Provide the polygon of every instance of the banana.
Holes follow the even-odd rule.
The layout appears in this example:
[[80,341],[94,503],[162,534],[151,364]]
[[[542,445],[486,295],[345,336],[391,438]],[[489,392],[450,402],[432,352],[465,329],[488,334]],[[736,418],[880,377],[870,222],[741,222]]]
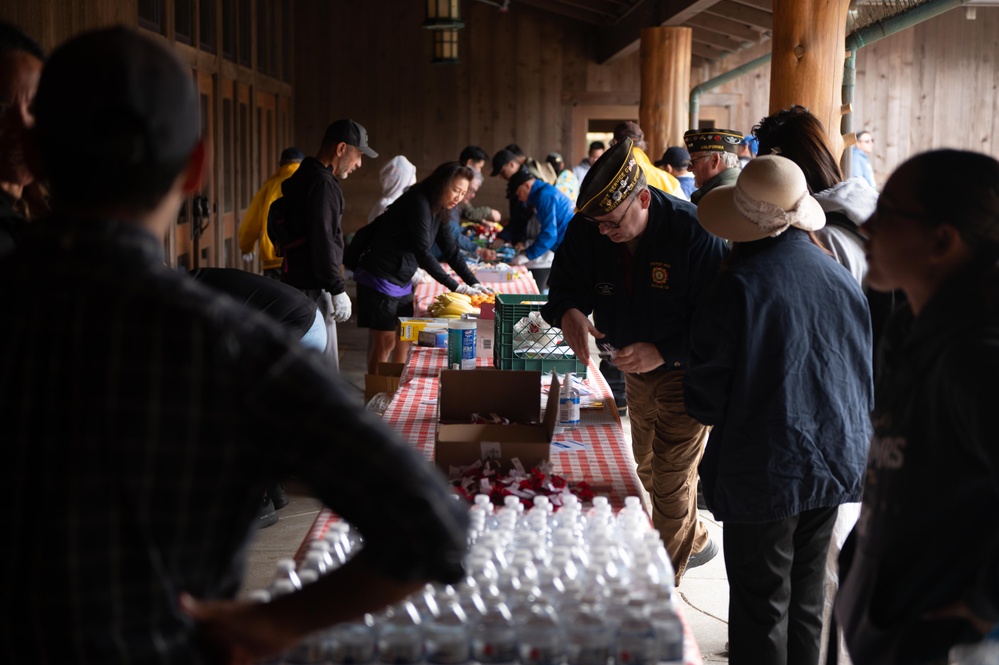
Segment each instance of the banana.
[[447,292],[440,295],[453,299],[460,299],[470,304],[471,303],[471,299],[469,295],[455,292]]

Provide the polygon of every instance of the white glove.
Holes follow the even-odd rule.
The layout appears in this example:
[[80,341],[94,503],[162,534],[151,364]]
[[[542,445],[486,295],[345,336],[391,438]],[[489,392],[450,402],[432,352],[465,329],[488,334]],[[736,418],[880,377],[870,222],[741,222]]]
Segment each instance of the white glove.
[[527,264],[529,261],[525,254],[519,253],[510,260],[510,265],[515,266],[519,266]]
[[255,257],[255,253],[254,252],[250,252],[248,253],[243,253],[242,256],[242,260],[246,263],[251,263]]
[[472,286],[473,293],[486,295],[495,293],[493,289],[481,283],[477,283]]
[[333,318],[335,322],[340,323],[346,322],[350,318],[352,309],[351,300],[345,292],[332,296]]
[[467,295],[471,295],[477,292],[474,287],[464,283],[463,283],[458,285],[458,286],[455,290],[456,293]]

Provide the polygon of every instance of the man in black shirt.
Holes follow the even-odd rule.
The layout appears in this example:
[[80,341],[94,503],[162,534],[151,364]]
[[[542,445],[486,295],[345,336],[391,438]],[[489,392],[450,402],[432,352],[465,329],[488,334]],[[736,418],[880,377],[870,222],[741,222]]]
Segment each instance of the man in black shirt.
[[[36,96],[34,139],[52,189],[53,219],[33,226],[19,250],[0,264],[0,305],[10,320],[0,327],[0,444],[11,500],[0,568],[11,573],[0,587],[0,652],[7,663],[164,663],[248,662],[283,650],[305,634],[397,601],[431,581],[454,583],[462,578],[468,512],[455,502],[444,479],[377,418],[355,405],[344,382],[270,319],[163,265],[163,240],[185,198],[201,188],[207,152],[200,136],[198,96],[187,67],[159,41],[122,27],[81,34],[62,45],[47,62]],[[302,478],[326,504],[361,531],[365,548],[347,563],[301,591],[261,604],[234,601],[261,494],[267,485],[288,472]]]

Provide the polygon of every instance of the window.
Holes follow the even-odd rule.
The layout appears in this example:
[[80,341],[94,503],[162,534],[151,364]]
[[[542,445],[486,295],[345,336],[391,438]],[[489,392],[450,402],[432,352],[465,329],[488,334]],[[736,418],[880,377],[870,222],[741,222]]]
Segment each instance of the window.
[[164,8],[162,0],[139,0],[138,7],[139,26],[158,33],[163,34],[165,25],[164,16]]
[[252,0],[239,0],[238,13],[238,33],[237,60],[239,64],[247,67],[251,67],[252,31]]
[[175,28],[175,35],[176,41],[187,44],[192,44],[193,38],[194,21],[192,0],[174,0]]
[[261,73],[267,73],[268,67],[270,46],[273,40],[269,38],[272,33],[272,25],[269,21],[268,3],[267,0],[256,0],[257,32],[257,71]]
[[215,53],[216,49],[216,5],[215,0],[200,0],[199,7],[199,44],[201,49],[208,52]]
[[222,53],[223,57],[231,61],[235,61],[236,47],[236,24],[237,16],[235,4],[235,0],[222,0]]

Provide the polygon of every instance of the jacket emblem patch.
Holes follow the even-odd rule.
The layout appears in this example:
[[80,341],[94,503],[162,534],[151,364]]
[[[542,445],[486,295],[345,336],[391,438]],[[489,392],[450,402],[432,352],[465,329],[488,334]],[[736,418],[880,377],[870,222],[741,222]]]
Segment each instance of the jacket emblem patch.
[[670,265],[662,262],[654,262],[650,264],[651,270],[651,284],[653,288],[669,289],[669,273]]
[[615,294],[615,286],[611,283],[603,282],[595,285],[595,290],[597,295],[606,296],[611,296]]

